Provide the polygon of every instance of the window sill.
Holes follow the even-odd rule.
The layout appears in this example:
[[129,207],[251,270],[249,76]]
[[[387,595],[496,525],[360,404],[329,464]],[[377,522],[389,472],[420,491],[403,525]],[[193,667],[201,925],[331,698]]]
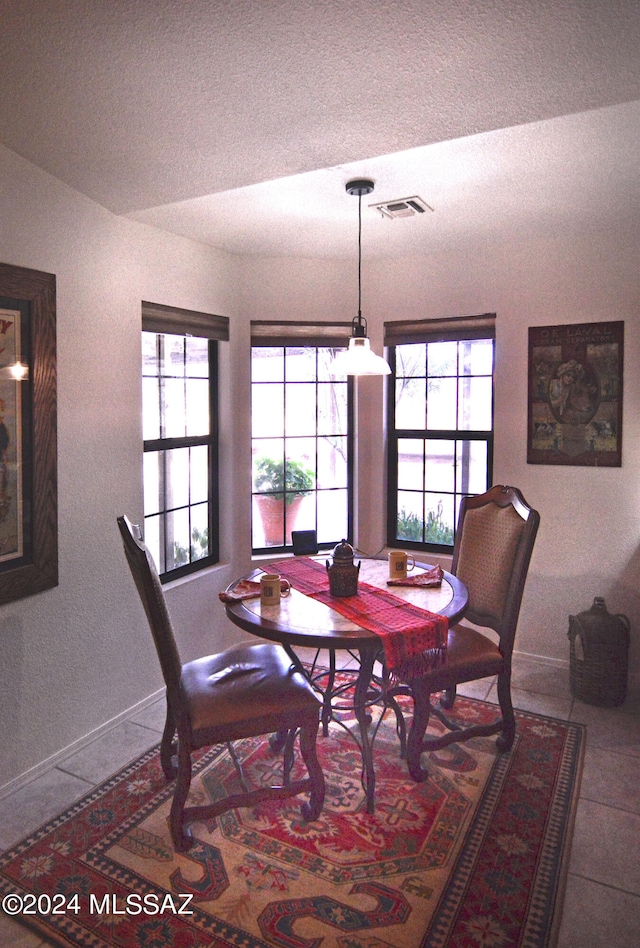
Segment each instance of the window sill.
[[220,572],[229,568],[230,564],[226,563],[216,563],[202,569],[187,574],[183,576],[168,581],[162,584],[163,590],[171,590],[201,578],[213,576]]

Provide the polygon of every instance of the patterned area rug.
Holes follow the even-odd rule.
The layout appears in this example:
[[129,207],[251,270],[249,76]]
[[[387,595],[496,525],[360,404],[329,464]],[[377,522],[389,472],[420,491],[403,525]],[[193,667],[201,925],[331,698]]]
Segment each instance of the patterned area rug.
[[[196,845],[187,855],[175,855],[166,824],[172,790],[162,775],[157,750],[146,754],[0,857],[0,885],[4,910],[37,929],[55,945],[112,948],[345,948],[407,948],[449,946],[508,948],[554,945],[558,925],[581,769],[583,729],[568,722],[517,712],[517,738],[512,752],[499,756],[493,739],[478,739],[423,757],[432,774],[426,783],[414,784],[400,758],[393,717],[385,718],[374,745],[377,782],[375,815],[367,815],[360,780],[361,758],[353,739],[334,723],[318,746],[327,780],[327,800],[319,821],[305,825],[300,816],[300,799],[224,814],[211,825],[195,824]],[[201,755],[191,796],[206,801],[234,788],[237,778],[226,748]],[[280,760],[263,739],[240,744],[245,774],[256,784],[280,781]],[[496,706],[458,697],[455,714],[463,720],[493,721]]]

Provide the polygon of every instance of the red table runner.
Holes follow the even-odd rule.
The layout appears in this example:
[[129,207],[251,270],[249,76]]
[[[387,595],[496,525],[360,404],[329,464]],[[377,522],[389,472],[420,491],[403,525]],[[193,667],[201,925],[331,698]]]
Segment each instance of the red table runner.
[[375,586],[359,582],[357,595],[348,597],[335,597],[330,592],[328,575],[325,567],[316,561],[304,557],[272,564],[269,568],[287,579],[299,591],[327,605],[359,626],[377,634],[382,640],[387,668],[393,676],[399,678],[414,677],[446,659],[447,636],[449,624],[447,617],[431,612]]

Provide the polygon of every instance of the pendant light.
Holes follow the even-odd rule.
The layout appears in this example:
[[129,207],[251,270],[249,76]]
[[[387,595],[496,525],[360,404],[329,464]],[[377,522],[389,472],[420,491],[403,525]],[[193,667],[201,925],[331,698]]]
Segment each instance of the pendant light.
[[361,313],[361,240],[362,223],[361,218],[361,196],[370,194],[374,189],[374,183],[370,180],[358,179],[350,181],[346,185],[347,194],[358,196],[358,315],[352,320],[352,333],[347,351],[339,353],[330,366],[329,372],[332,376],[341,375],[385,375],[390,374],[390,367],[384,359],[373,352],[370,347],[370,341],[367,335],[367,324]]

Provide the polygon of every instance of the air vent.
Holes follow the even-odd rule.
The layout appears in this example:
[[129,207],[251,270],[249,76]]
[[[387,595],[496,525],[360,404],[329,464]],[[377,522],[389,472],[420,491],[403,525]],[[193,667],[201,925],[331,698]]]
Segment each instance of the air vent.
[[371,207],[379,210],[382,216],[386,218],[394,218],[415,216],[433,210],[423,199],[417,196],[404,198],[368,205]]

